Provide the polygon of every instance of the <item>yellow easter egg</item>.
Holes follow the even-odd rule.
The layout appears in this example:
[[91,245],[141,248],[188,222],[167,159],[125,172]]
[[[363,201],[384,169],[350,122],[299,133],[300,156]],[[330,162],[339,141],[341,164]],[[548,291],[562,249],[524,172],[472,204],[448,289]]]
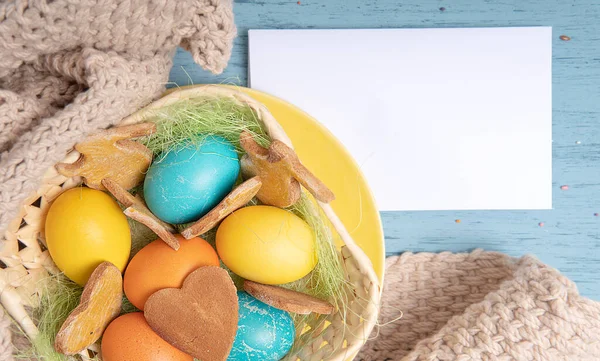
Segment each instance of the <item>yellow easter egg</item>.
[[295,281],[307,275],[315,266],[317,262],[314,233],[307,223],[297,216],[285,210],[269,206],[249,206],[236,211],[229,216],[222,222],[217,231],[216,240],[217,251],[224,264],[233,272],[246,279],[265,284],[282,284]]
[[58,268],[68,277],[80,285],[84,285],[95,268],[101,263],[105,261],[111,262],[123,272],[127,264],[131,248],[131,236],[127,220],[118,204],[108,195],[104,192],[82,187],[78,187],[69,190],[60,195],[52,204],[48,212],[45,225],[45,234],[47,246],[51,256]]

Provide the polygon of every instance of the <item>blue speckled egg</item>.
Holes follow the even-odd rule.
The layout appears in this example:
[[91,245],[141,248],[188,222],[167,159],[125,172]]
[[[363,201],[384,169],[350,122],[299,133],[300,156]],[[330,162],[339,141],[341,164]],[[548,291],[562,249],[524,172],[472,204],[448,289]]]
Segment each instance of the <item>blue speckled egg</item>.
[[239,306],[239,315],[238,328],[233,347],[227,360],[230,361],[277,361],[284,357],[289,351],[293,344],[295,335],[294,324],[290,315],[286,312],[270,306],[260,301],[244,292],[238,292]]
[[186,223],[199,219],[220,202],[231,190],[239,174],[240,168],[237,154],[233,145],[224,138],[217,136],[208,136],[197,144],[187,143],[171,151],[164,156],[159,156],[148,170],[144,184],[144,198],[149,208],[157,217],[166,222],[174,224]]

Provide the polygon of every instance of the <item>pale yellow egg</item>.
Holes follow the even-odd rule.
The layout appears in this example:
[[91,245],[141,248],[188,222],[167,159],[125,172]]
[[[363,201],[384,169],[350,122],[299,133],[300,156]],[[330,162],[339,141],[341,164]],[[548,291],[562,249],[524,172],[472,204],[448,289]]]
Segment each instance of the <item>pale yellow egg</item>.
[[82,187],[78,187],[69,190],[60,195],[52,204],[47,215],[45,226],[46,242],[51,256],[58,268],[68,277],[80,285],[84,285],[95,268],[101,263],[105,261],[111,262],[123,272],[127,264],[131,248],[131,238],[130,231],[126,217],[117,203],[107,194],[101,191]]
[[246,279],[265,284],[282,284],[295,281],[307,275],[315,266],[317,262],[314,233],[305,221],[292,213],[279,208],[268,206],[250,206],[241,209],[228,216],[219,226],[216,237],[217,252],[223,263],[233,272]]

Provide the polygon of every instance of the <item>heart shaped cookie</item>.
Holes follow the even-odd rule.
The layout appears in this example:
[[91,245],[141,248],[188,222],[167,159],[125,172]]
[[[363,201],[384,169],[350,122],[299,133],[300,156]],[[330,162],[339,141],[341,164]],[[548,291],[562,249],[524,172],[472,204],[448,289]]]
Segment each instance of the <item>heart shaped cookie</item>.
[[169,288],[160,290],[151,295],[146,302],[144,308],[144,315],[151,328],[166,341],[183,352],[203,361],[222,361],[226,360],[232,347],[237,330],[238,318],[238,300],[235,286],[227,272],[223,269],[213,266],[207,266],[198,269],[190,274],[185,280],[181,289]]
[[110,262],[103,262],[93,272],[84,288],[79,304],[68,317],[63,324],[55,339],[55,351],[68,355],[73,355],[79,353],[99,339],[103,332],[111,321],[120,314],[123,291],[123,282],[120,270]]

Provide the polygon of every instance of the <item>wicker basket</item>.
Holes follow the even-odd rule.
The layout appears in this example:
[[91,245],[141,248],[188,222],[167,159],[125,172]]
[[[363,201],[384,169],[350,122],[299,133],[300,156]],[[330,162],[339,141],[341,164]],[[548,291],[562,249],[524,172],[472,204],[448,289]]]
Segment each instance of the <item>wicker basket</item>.
[[[53,167],[46,172],[39,189],[28,197],[21,207],[18,217],[12,221],[1,242],[0,255],[1,266],[0,273],[0,299],[3,306],[29,336],[35,337],[37,329],[28,312],[39,303],[39,295],[35,284],[49,274],[59,272],[45,247],[44,234],[44,223],[45,215],[52,201],[64,191],[81,184],[81,178],[67,178],[61,175]],[[327,316],[313,319],[307,326],[322,331],[310,333],[316,335],[297,353],[286,356],[285,360],[320,361],[348,360],[352,358],[366,341],[377,320],[380,297],[380,285],[370,260],[352,238],[329,204],[319,203],[324,213],[329,219],[345,244],[341,249],[341,255],[349,283],[353,289],[346,309]],[[122,125],[140,122],[151,118],[155,110],[183,99],[206,97],[226,97],[252,108],[262,122],[271,138],[280,140],[291,147],[291,141],[265,106],[244,93],[230,87],[214,85],[207,85],[184,88],[169,94],[123,120]],[[79,156],[75,150],[68,154],[63,162],[74,162]],[[91,346],[90,351],[98,351],[98,344]],[[82,358],[88,358],[87,353],[83,351]]]

